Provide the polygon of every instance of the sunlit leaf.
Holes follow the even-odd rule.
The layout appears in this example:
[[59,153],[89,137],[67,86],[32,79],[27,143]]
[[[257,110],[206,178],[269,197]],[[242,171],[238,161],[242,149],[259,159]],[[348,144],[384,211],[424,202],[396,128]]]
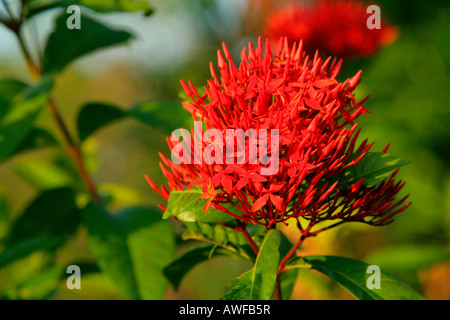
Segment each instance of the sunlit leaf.
[[37,85],[37,86],[27,89],[22,98],[9,107],[9,111],[0,119],[0,161],[11,155],[14,151],[18,149],[23,140],[26,139],[33,127],[33,123],[42,109],[46,106],[49,98],[49,93],[53,85],[52,80],[47,78]]
[[[196,222],[213,223],[234,221],[236,219],[222,211],[216,210],[211,207],[205,212],[204,209],[207,200],[201,198],[203,192],[200,190],[191,190],[193,189],[184,191],[173,190],[170,194],[167,208],[163,216],[164,220],[174,215],[178,220],[185,222]],[[231,212],[237,210],[231,205],[225,205]]]
[[238,277],[239,278],[232,279],[225,289],[223,299],[230,300],[268,300],[272,298],[273,292],[276,285],[278,266],[280,255],[279,249],[281,242],[281,232],[278,230],[270,230],[267,234],[264,241],[261,246],[258,256],[252,269]]
[[353,259],[334,256],[310,256],[302,258],[304,263],[310,264],[311,269],[314,269],[330,277],[354,296],[358,299],[363,300],[422,300],[424,297],[404,282],[389,274],[383,271],[380,274],[380,289],[369,289],[367,285],[367,278],[372,275],[367,269],[370,265]]

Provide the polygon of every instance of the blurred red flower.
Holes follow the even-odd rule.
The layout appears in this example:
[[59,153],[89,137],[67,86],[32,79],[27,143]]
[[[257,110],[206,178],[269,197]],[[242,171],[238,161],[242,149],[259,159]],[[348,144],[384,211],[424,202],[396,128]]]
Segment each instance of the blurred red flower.
[[323,53],[333,55],[343,58],[360,57],[366,58],[374,54],[379,47],[388,45],[395,41],[398,35],[397,29],[381,20],[381,29],[369,29],[366,24],[370,14],[366,13],[368,4],[355,0],[318,0],[311,4],[292,2],[288,4],[279,11],[268,16],[263,31],[264,35],[277,42],[280,37],[286,36],[290,44],[303,40],[305,51],[313,55],[316,49]]
[[[272,55],[269,39],[264,47],[260,38],[256,49],[250,42],[248,53],[245,46],[241,54],[241,64],[236,68],[225,45],[223,49],[227,63],[219,49],[218,54],[219,77],[211,63],[212,78],[205,87],[205,94],[200,94],[192,84],[182,83],[190,102],[183,102],[184,107],[193,115],[194,120],[202,120],[207,129],[216,129],[223,133],[228,129],[275,129],[279,131],[279,170],[273,175],[263,175],[262,170],[266,165],[259,162],[255,164],[199,163],[177,164],[162,155],[161,167],[171,190],[184,190],[200,185],[203,189],[203,198],[208,199],[206,207],[210,206],[223,211],[245,222],[259,223],[269,228],[275,224],[293,218],[304,217],[313,225],[325,220],[356,221],[377,225],[390,224],[394,215],[405,209],[409,204],[403,205],[405,199],[394,201],[403,184],[394,180],[396,172],[380,183],[371,187],[364,186],[364,178],[346,185],[339,179],[340,173],[359,162],[374,144],[365,142],[356,147],[356,141],[359,134],[355,120],[359,115],[368,113],[361,101],[357,102],[353,93],[360,80],[361,70],[353,77],[342,82],[336,80],[342,62],[331,58],[323,60],[316,54],[312,60],[304,52],[301,44],[290,47],[286,38],[280,42],[276,54]],[[163,187],[159,188],[147,177],[151,186],[167,200],[170,192]],[[202,150],[206,149],[213,141],[202,141]],[[175,142],[167,138],[170,150],[174,150]],[[230,212],[223,204],[233,205],[236,209]],[[247,153],[251,147],[247,138],[245,148]],[[224,151],[223,157],[231,156]],[[191,154],[195,153],[192,146]]]

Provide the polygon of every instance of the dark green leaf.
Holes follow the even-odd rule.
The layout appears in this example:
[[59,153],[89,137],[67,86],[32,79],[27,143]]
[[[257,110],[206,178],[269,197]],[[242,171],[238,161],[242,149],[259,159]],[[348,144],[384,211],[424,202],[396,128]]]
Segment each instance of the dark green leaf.
[[28,86],[24,83],[20,81],[12,79],[2,79],[0,82],[0,122],[4,116],[8,113],[11,107],[21,99],[24,93]]
[[40,300],[49,299],[58,288],[65,275],[64,268],[57,266],[52,266],[28,277],[16,284],[12,285],[6,289],[3,299],[18,300]]
[[9,247],[0,254],[0,269],[8,265],[17,260],[24,258],[37,251],[45,251],[52,250],[59,246],[62,242],[62,238],[48,237],[40,237],[26,240]]
[[36,86],[29,89],[24,93],[24,97],[10,107],[8,112],[0,121],[0,161],[13,153],[27,136],[32,128],[33,123],[37,117],[40,111],[44,108],[48,101],[49,95],[53,82],[45,78],[41,83]]
[[44,71],[46,74],[58,72],[64,69],[68,64],[77,59],[96,50],[123,43],[131,39],[132,35],[125,31],[112,29],[112,28],[85,15],[81,15],[81,29],[68,29],[66,25],[67,15],[63,14],[57,17],[55,29],[50,35],[44,53]]
[[133,208],[122,212],[115,216],[108,214],[101,206],[91,203],[85,209],[83,214],[84,220],[88,227],[90,247],[101,270],[109,276],[124,297],[130,299],[161,299],[168,282],[163,275],[163,269],[173,258],[175,247],[172,230],[168,224],[153,210],[146,208]]
[[304,262],[310,264],[312,268],[328,276],[337,282],[358,299],[363,300],[420,300],[424,299],[422,295],[402,281],[391,275],[385,272],[381,271],[380,289],[369,289],[366,282],[371,273],[367,273],[367,270],[370,265],[353,259],[333,256],[309,256],[304,258]]
[[[407,161],[401,160],[395,156],[385,153],[378,153],[368,152],[354,165],[345,170],[336,177],[336,180],[339,180],[340,185],[349,186],[364,178],[363,186],[371,187],[376,185],[389,176],[391,172],[410,163]],[[361,153],[355,153],[350,157],[349,162],[360,156]]]
[[129,115],[133,117],[141,122],[154,128],[162,130],[166,134],[170,135],[174,130],[183,127],[192,127],[192,118],[189,122],[184,116],[184,110],[178,101],[151,101],[145,103],[139,104],[128,111]]
[[175,244],[173,230],[171,224],[161,219],[160,213],[155,209],[147,207],[133,207],[121,211],[117,216],[124,226],[127,237],[126,239],[133,265],[133,269],[136,279],[141,299],[145,299],[158,300],[163,298],[167,287],[168,283],[163,274],[163,268],[173,260],[175,253]]
[[[175,190],[170,192],[167,208],[163,216],[164,220],[171,216],[175,216],[179,220],[185,222],[200,222],[209,223],[230,222],[237,219],[221,211],[216,210],[211,207],[205,212],[204,209],[207,199],[201,199],[203,192],[197,189],[191,189],[184,191],[179,191]],[[227,204],[229,205],[223,205],[230,211],[239,214],[234,206]]]
[[81,214],[76,204],[74,191],[70,188],[65,187],[61,188],[46,190],[39,195],[33,201],[25,210],[23,214],[13,223],[8,238],[8,243],[16,243],[25,239],[44,236],[65,236],[73,234],[78,227],[81,219]]
[[100,206],[90,202],[83,212],[83,219],[88,228],[89,236],[89,241],[92,252],[101,270],[109,276],[123,296],[128,299],[139,299],[139,291],[137,285],[130,254],[126,241],[125,231],[119,221],[113,216],[109,214]]
[[238,277],[239,278],[232,279],[225,289],[223,299],[230,300],[268,300],[272,298],[273,292],[275,287],[277,276],[278,266],[280,255],[279,249],[281,242],[281,232],[278,230],[269,230],[262,245],[254,266],[252,269]]
[[81,110],[78,117],[77,121],[77,125],[79,137],[80,141],[84,141],[88,137],[96,131],[102,127],[122,118],[126,117],[126,112],[114,106],[105,104],[96,103],[92,103],[84,106]]
[[188,272],[199,263],[206,261],[215,256],[223,255],[228,256],[230,255],[229,251],[219,248],[214,245],[201,245],[190,248],[181,254],[178,258],[173,261],[164,269],[164,273],[167,278],[174,287],[177,290],[181,282]]
[[[192,239],[211,243],[226,249],[243,258],[252,261],[256,260],[256,256],[242,233],[221,225],[191,222],[193,223],[186,223],[187,230],[182,235],[183,240],[187,240]],[[250,236],[260,235],[261,228],[248,228]]]
[[21,142],[11,154],[18,154],[18,153],[46,147],[51,147],[59,145],[57,141],[47,130],[40,128],[36,127],[32,127],[25,138]]

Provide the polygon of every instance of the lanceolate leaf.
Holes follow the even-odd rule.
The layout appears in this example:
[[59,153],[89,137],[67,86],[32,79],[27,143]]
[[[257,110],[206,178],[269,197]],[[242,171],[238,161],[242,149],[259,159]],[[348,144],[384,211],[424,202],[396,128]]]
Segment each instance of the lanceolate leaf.
[[60,285],[61,281],[65,278],[66,274],[64,268],[60,266],[52,266],[31,275],[25,279],[6,288],[3,299],[14,300],[40,300],[49,299],[56,291]]
[[268,300],[272,298],[273,292],[276,284],[278,265],[280,256],[279,249],[281,242],[281,234],[279,230],[270,230],[267,234],[263,242],[254,266],[252,269],[238,277],[239,278],[232,279],[225,289],[223,299],[230,300]]
[[[19,147],[22,142],[28,135],[30,131],[33,127],[33,123],[42,109],[44,108],[47,103],[49,92],[51,89],[53,82],[46,79],[35,87],[27,89],[20,98],[21,93],[19,93],[19,99],[14,99],[10,102],[12,105],[5,107],[9,110],[0,119],[0,161],[11,155]],[[16,84],[17,86],[21,87],[20,85]]]
[[[410,163],[400,159],[392,155],[385,153],[377,153],[367,152],[355,165],[351,166],[336,177],[340,185],[350,186],[352,184],[357,182],[364,177],[363,186],[371,187],[376,185],[388,176],[393,171]],[[356,153],[350,157],[349,162],[361,155],[361,153]]]
[[62,244],[62,239],[54,237],[40,237],[36,238],[25,240],[14,245],[7,247],[0,255],[0,269],[20,259],[24,258],[33,253],[37,251],[45,251],[52,250]]
[[131,207],[118,212],[117,217],[125,228],[126,240],[133,266],[133,271],[135,275],[141,299],[150,299],[155,300],[162,299],[166,290],[168,283],[163,274],[163,270],[166,265],[171,262],[175,254],[175,242],[172,227],[167,221],[162,220],[158,210],[147,207]]
[[391,275],[385,272],[381,271],[380,278],[380,289],[369,289],[367,285],[367,278],[373,274],[370,271],[368,274],[368,268],[370,265],[353,259],[333,256],[309,256],[304,258],[304,262],[310,265],[311,269],[314,269],[328,276],[337,282],[359,300],[421,300],[425,298],[415,290],[402,281]]
[[153,128],[161,130],[166,134],[170,135],[172,131],[184,125],[189,125],[189,123],[185,123],[176,116],[177,112],[176,108],[180,108],[179,102],[153,101],[149,102],[140,104],[128,110],[122,109],[115,106],[101,103],[91,103],[84,106],[80,112],[77,120],[77,124],[80,140],[83,141],[98,130],[105,126],[109,125],[116,121],[127,118],[134,119]]
[[102,127],[122,118],[126,117],[126,112],[114,106],[106,104],[96,103],[91,103],[84,106],[81,110],[78,117],[77,121],[77,125],[80,142],[84,140],[96,131]]
[[0,122],[4,116],[8,113],[11,107],[21,99],[24,93],[28,86],[24,83],[20,81],[12,79],[2,79],[0,82]]
[[13,223],[9,234],[7,238],[9,244],[17,243],[25,239],[48,236],[65,236],[73,234],[79,225],[81,218],[80,212],[76,204],[75,193],[71,188],[65,187],[47,190],[36,197],[20,216]]
[[90,246],[100,268],[115,284],[120,293],[127,299],[162,299],[165,290],[168,283],[163,274],[163,269],[173,258],[175,251],[175,246],[173,233],[169,224],[161,219],[160,215],[150,208],[134,207],[121,212],[114,216],[106,212],[103,207],[90,203],[83,212],[84,221],[88,227]]
[[58,72],[64,69],[70,63],[79,58],[96,50],[123,43],[131,39],[132,35],[128,32],[120,30],[116,30],[94,19],[82,14],[81,17],[81,29],[77,29],[69,30],[66,25],[68,16],[65,13],[57,17],[55,29],[50,35],[44,53],[44,72],[47,74]]
[[173,261],[164,269],[164,273],[167,278],[176,290],[178,288],[184,278],[190,270],[198,264],[208,260],[214,256],[233,256],[233,253],[225,249],[218,247],[214,245],[209,244],[207,245],[202,245],[190,248],[181,254],[178,258]]
[[25,138],[22,141],[15,149],[11,154],[17,154],[17,153],[29,151],[46,147],[53,147],[58,145],[57,141],[47,130],[40,128],[36,127],[32,127]]
[[186,223],[187,230],[182,235],[183,240],[187,240],[192,239],[211,243],[226,249],[242,258],[254,261],[256,256],[242,233],[221,225],[216,224],[196,223]]
[[176,129],[183,127],[189,128],[193,126],[192,118],[188,121],[182,114],[180,111],[182,107],[179,101],[150,101],[135,106],[128,111],[129,115],[139,121],[147,125],[160,130],[169,135]]
[[[196,189],[190,189],[192,190],[181,191],[173,190],[170,194],[167,208],[163,216],[164,220],[171,216],[175,217],[179,220],[185,222],[200,222],[209,223],[230,222],[237,219],[232,216],[227,214],[222,211],[216,210],[211,207],[206,211],[203,211],[207,200],[201,198],[203,191]],[[236,208],[231,205],[224,205],[228,210],[233,211],[238,215]]]

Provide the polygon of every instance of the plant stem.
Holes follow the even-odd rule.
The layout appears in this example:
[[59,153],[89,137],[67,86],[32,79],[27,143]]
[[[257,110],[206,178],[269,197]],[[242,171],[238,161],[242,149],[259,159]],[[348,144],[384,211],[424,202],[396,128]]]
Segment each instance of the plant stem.
[[259,250],[256,244],[251,237],[246,229],[244,224],[240,225],[234,230],[240,231],[244,236],[247,241],[257,256],[259,254]]
[[[53,98],[50,98],[47,104],[47,106],[55,121],[57,126],[61,132],[65,141],[68,146],[67,151],[68,155],[73,159],[85,187],[93,201],[99,203],[101,202],[101,198],[89,173],[84,162],[80,148],[72,137],[65,123]],[[18,27],[11,29],[17,38],[22,52],[26,60],[29,71],[32,78],[37,81],[42,77],[42,73],[40,69],[33,60],[26,46],[20,33],[21,23],[19,21]]]
[[279,273],[278,272],[276,282],[273,295],[273,299],[276,300],[282,300],[282,295],[281,291],[280,278],[281,274]]
[[279,265],[278,272],[280,274],[284,272],[284,268],[287,263],[291,257],[295,254],[296,251],[307,237],[309,236],[309,232],[312,228],[312,224],[310,224],[302,233],[299,239],[298,240],[286,255],[281,261]]

